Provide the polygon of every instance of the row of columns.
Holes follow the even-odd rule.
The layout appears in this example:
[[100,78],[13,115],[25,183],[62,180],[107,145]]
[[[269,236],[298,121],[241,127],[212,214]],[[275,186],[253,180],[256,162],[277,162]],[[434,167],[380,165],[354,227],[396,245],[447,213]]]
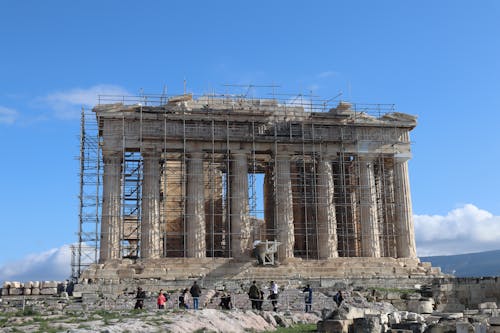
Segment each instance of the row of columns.
[[[141,259],[155,259],[161,257],[160,196],[160,151],[152,149],[143,151],[142,211],[140,240],[141,244]],[[104,163],[102,220],[101,231],[100,258],[101,262],[111,259],[120,259],[121,211],[121,173],[122,155],[115,152],[103,151]],[[231,251],[233,258],[243,257],[250,247],[250,225],[248,211],[248,172],[247,153],[243,151],[233,151],[229,174],[229,203],[231,230]],[[203,152],[191,152],[187,161],[186,218],[186,257],[204,258],[206,254]],[[332,162],[334,158],[326,155],[318,161],[317,174],[317,202],[318,254],[319,259],[329,259],[338,257],[337,228],[334,197],[334,188]],[[275,213],[276,240],[281,243],[278,249],[278,256],[282,261],[294,257],[294,229],[292,184],[290,168],[291,155],[286,153],[276,154],[274,175]],[[375,180],[373,162],[370,158],[360,156],[359,163],[361,238],[362,255],[368,257],[377,257],[381,255],[377,214]],[[416,258],[407,161],[396,159],[394,167],[394,184],[397,220],[396,228],[397,257]]]

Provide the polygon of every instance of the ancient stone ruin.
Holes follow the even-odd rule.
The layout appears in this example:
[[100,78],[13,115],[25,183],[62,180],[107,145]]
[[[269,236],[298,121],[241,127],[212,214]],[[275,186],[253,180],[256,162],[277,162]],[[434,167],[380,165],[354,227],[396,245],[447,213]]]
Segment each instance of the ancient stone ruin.
[[[407,161],[411,158],[409,133],[416,125],[416,117],[396,112],[391,105],[359,105],[339,102],[335,105],[290,102],[273,99],[253,99],[230,96],[205,95],[197,98],[186,94],[157,100],[150,96],[134,103],[125,98],[117,104],[104,100],[93,109],[96,119],[97,144],[95,148],[98,185],[95,220],[100,224],[98,237],[94,237],[95,263],[85,266],[81,247],[76,250],[76,276],[87,280],[152,278],[170,280],[194,277],[243,279],[248,277],[313,278],[403,276],[439,276],[439,271],[419,262],[416,254]],[[80,243],[92,244],[92,237],[85,239],[85,221],[81,220]],[[266,269],[256,263],[254,251],[259,252]],[[83,161],[90,150],[82,150]]]

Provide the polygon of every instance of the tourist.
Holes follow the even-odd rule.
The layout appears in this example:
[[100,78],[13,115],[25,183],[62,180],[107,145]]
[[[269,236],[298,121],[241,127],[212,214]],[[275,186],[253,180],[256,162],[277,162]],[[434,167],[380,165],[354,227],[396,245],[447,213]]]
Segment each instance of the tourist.
[[144,305],[144,300],[146,296],[144,291],[143,291],[141,287],[138,287],[137,289],[136,298],[136,302],[134,308],[135,309],[143,309]]
[[307,285],[303,290],[304,293],[307,293],[304,295],[305,307],[305,312],[309,312],[311,311],[312,303],[312,289],[308,283]]
[[161,288],[159,294],[157,298],[157,303],[158,309],[163,309],[165,308],[166,298],[164,294],[162,289]]
[[253,281],[248,293],[249,298],[251,301],[252,309],[258,309],[259,307],[258,305],[260,297],[260,293],[259,289],[256,284],[256,281]]
[[188,290],[186,287],[181,293],[178,298],[178,307],[182,309],[187,309],[189,308],[187,300],[188,294],[187,296]]
[[190,289],[190,293],[193,299],[193,308],[194,310],[198,310],[199,302],[199,298],[201,294],[201,290],[196,281],[194,281],[194,282]]
[[273,281],[271,281],[270,288],[270,294],[268,298],[272,300],[271,301],[273,307],[273,311],[277,312],[277,307],[278,301],[277,303],[278,297],[278,285]]
[[262,308],[264,300],[264,293],[260,288],[259,293],[259,299],[257,304],[257,308],[258,310],[262,310]]
[[334,300],[338,308],[341,304],[344,298],[343,299],[342,292],[339,290],[333,297]]
[[223,292],[222,293],[220,297],[220,301],[219,305],[222,309],[226,310],[230,310],[232,307],[231,295],[228,292],[227,294]]

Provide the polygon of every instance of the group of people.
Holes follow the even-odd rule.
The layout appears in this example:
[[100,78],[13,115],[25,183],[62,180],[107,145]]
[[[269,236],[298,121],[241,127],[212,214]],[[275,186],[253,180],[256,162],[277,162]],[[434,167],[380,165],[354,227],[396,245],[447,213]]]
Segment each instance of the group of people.
[[[201,289],[195,280],[190,289],[184,289],[178,297],[178,307],[182,309],[188,309],[188,295],[191,295],[194,310],[199,310],[199,299],[201,295]],[[262,306],[265,298],[264,291],[257,286],[257,282],[253,281],[248,292],[248,296],[251,302],[252,309],[257,310],[262,310]],[[269,294],[267,298],[270,300],[275,312],[278,310],[278,298],[279,286],[273,281],[271,281],[269,287]],[[305,312],[310,312],[312,309],[313,290],[308,283],[307,286],[303,288],[305,307]],[[228,310],[232,309],[232,304],[231,295],[223,291],[220,295],[220,299],[219,308]],[[137,287],[136,300],[134,309],[143,309],[146,296],[145,292],[141,287]],[[164,309],[170,298],[170,296],[160,288],[157,298],[157,305],[158,309]],[[332,297],[338,308],[340,306],[344,299],[341,291],[340,290]]]
[[[252,309],[258,310],[262,310],[262,306],[264,301],[264,293],[257,285],[256,281],[253,281],[249,289],[248,294],[250,300],[252,305]],[[278,293],[279,289],[277,284],[273,281],[271,281],[269,289],[269,294],[267,298],[271,300],[271,303],[273,307],[273,311],[277,311],[278,307],[277,308],[278,302]]]
[[[306,312],[310,312],[312,309],[312,298],[313,294],[312,289],[308,283],[307,286],[301,291],[304,293],[305,311]],[[334,302],[336,303],[337,307],[341,307],[340,306],[344,299],[341,290],[338,290],[338,291],[333,297]]]
[[[195,280],[190,289],[184,289],[181,293],[178,298],[178,307],[184,309],[188,309],[189,307],[187,300],[188,296],[188,292],[191,296],[193,301],[193,309],[198,310],[199,306],[199,299],[201,295],[201,289]],[[166,304],[170,300],[170,296],[165,292],[161,288],[157,297],[157,309],[165,309]],[[146,297],[145,291],[139,286],[136,293],[136,301],[134,309],[144,309],[144,301]]]

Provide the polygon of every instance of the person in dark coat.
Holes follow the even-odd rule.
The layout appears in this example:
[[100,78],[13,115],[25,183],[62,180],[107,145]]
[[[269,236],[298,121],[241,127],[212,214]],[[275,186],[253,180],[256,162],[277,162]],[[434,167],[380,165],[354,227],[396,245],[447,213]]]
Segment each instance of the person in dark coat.
[[260,293],[259,289],[256,284],[256,280],[255,282],[254,280],[250,288],[249,289],[248,295],[250,300],[251,300],[252,309],[258,309],[259,307]]
[[340,306],[343,300],[342,292],[339,290],[333,297],[334,300],[338,308]]
[[228,293],[222,293],[222,294],[220,297],[220,301],[219,305],[222,309],[227,310],[233,309],[232,308],[232,304],[231,295]]
[[309,312],[311,311],[312,303],[312,289],[309,284],[303,289],[303,293],[305,293],[304,297],[305,305],[305,312]]
[[144,305],[144,300],[146,296],[144,291],[143,291],[141,287],[138,287],[137,289],[136,298],[136,302],[134,308],[135,309],[143,309]]
[[193,308],[194,310],[198,310],[199,304],[199,298],[201,294],[201,290],[196,281],[195,280],[190,290],[190,293],[193,299]]

